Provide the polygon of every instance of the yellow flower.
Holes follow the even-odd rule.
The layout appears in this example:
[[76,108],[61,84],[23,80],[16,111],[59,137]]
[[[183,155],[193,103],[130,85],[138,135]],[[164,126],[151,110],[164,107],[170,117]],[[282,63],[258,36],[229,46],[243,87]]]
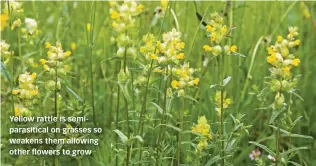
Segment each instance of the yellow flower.
[[283,38],[280,34],[278,37],[277,35],[277,40],[278,42],[282,42],[283,40]]
[[185,46],[185,43],[184,42],[180,42],[182,43],[179,43],[179,46],[182,50]]
[[309,19],[311,17],[310,13],[308,9],[304,9],[303,12],[304,15],[306,19]]
[[267,57],[267,62],[271,64],[272,64],[277,60],[275,54],[271,55]]
[[67,51],[63,54],[67,57],[69,57],[71,55],[71,51]]
[[221,30],[221,32],[223,35],[227,33],[228,30],[226,26],[223,26]]
[[16,107],[15,108],[15,116],[20,116],[20,108]]
[[157,58],[159,57],[155,54],[151,54],[151,58],[155,60],[159,59]]
[[111,18],[114,19],[118,19],[120,17],[119,13],[113,10],[112,12],[111,10]]
[[295,40],[294,42],[296,46],[300,45],[300,40]]
[[13,89],[12,94],[16,95],[16,94],[20,93],[20,90],[14,90]]
[[144,53],[145,51],[145,47],[141,47],[140,50],[141,53]]
[[289,67],[284,67],[283,69],[284,73],[289,73],[291,68]]
[[164,70],[158,69],[154,69],[153,73],[154,72],[156,73],[160,73]]
[[46,64],[47,61],[44,59],[41,59],[39,60],[43,65]]
[[178,81],[174,80],[171,82],[172,89],[173,88],[177,88],[180,84]]
[[230,105],[231,104],[231,100],[232,99],[228,98],[225,100],[225,104]]
[[292,60],[292,65],[297,66],[300,64],[300,59],[296,58],[297,59]]
[[163,10],[165,10],[168,4],[168,0],[161,0],[160,3],[161,6]]
[[211,37],[211,41],[216,41],[216,34],[212,34]]
[[179,59],[184,59],[184,53],[179,53],[181,54],[178,54],[176,58]]
[[234,53],[237,51],[237,47],[238,46],[234,45],[232,47],[231,45],[230,51]]
[[119,25],[115,22],[112,22],[112,27],[114,28],[118,26]]
[[76,44],[75,42],[71,42],[71,49],[72,51],[76,50],[77,45]]
[[34,96],[38,94],[38,90],[36,89],[31,91],[31,95]]
[[206,26],[207,32],[211,32],[213,28],[211,25],[208,25]]
[[137,8],[138,11],[141,12],[143,11],[144,6],[142,5],[138,5]]
[[5,28],[6,27],[8,26],[8,21],[9,19],[8,12],[5,11],[2,15],[1,13],[1,30],[2,32]]
[[200,80],[199,78],[195,78],[193,81],[194,85],[198,85]]
[[37,74],[36,73],[32,73],[31,78],[35,79],[37,76]]
[[45,48],[50,49],[51,48],[51,44],[48,42],[45,43]]
[[[88,32],[92,31],[91,30],[91,24],[89,23],[87,23],[86,27]],[[113,24],[112,25],[113,27]]]
[[205,51],[211,51],[212,49],[213,48],[208,45],[204,45],[203,48]]

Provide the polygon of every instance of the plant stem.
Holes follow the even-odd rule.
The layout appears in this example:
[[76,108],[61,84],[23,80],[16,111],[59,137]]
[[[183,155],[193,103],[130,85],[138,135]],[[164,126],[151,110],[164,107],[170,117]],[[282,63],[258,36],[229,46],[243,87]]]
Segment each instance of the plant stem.
[[181,162],[180,163],[181,149],[182,133],[183,129],[184,115],[184,98],[182,98],[182,104],[180,114],[181,114],[180,117],[180,131],[178,137],[178,146],[177,161],[177,165],[180,166]]
[[[115,128],[118,129],[119,125],[118,127],[119,116],[119,112],[120,96],[120,87],[118,83],[117,86],[117,98],[116,113],[116,123]],[[116,151],[115,163],[117,163],[114,165],[118,166],[118,154]],[[115,139],[116,145],[116,149],[118,149],[118,135],[116,135]],[[120,62],[118,62],[117,67],[118,69],[120,65]],[[116,72],[119,73],[119,70]]]
[[276,157],[275,166],[278,166],[279,160],[279,151],[280,139],[279,141],[280,133],[280,127],[278,122],[276,122],[277,124],[276,139]]
[[[55,68],[55,82],[54,97],[54,104],[55,118],[56,116],[59,121],[58,105],[58,95],[57,97],[58,93],[57,91],[58,83],[58,62],[56,59]],[[54,166],[59,165],[58,156],[54,156]],[[55,128],[59,128],[59,126],[58,122],[55,122]],[[55,138],[58,139],[58,135],[56,131],[55,136]],[[56,144],[56,150],[57,148],[58,144],[57,146]]]
[[222,47],[222,52],[223,52],[220,57],[221,58],[221,62],[219,62],[219,67],[221,72],[220,76],[221,92],[220,90],[221,96],[220,113],[220,128],[219,133],[221,144],[221,166],[225,166],[225,158],[224,141],[224,128],[223,124],[224,116],[223,118],[224,112],[224,90],[223,83],[225,71],[224,57],[225,55],[224,50]]
[[96,5],[96,0],[94,3],[94,12],[92,20],[92,28],[90,34],[90,41],[89,46],[90,50],[89,65],[90,82],[91,99],[92,110],[93,114],[93,122],[95,128],[96,126],[96,117],[95,112],[94,95],[94,83],[93,79],[92,64],[93,49],[94,43],[94,27],[95,21]]

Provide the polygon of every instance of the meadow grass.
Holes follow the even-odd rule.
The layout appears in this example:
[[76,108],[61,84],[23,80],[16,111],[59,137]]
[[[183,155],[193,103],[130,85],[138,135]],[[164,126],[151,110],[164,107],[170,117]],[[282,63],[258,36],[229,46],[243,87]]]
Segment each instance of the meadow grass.
[[[109,2],[103,1],[72,2],[40,1],[22,2],[23,14],[13,10],[8,11],[8,26],[1,31],[1,39],[10,44],[8,57],[1,51],[1,164],[16,165],[80,165],[84,166],[109,165],[262,165],[316,165],[315,141],[311,138],[316,136],[316,125],[312,118],[316,116],[314,103],[316,96],[315,76],[316,20],[316,3],[299,1],[261,2],[235,1],[231,2],[183,1],[171,1],[163,5],[160,1],[137,1],[137,5],[143,5],[142,11],[133,17],[135,26],[118,33],[113,27]],[[54,158],[41,156],[10,156],[7,150],[18,147],[28,149],[36,147],[32,145],[10,145],[8,129],[18,124],[10,123],[8,117],[16,113],[16,105],[27,102],[11,92],[19,87],[19,75],[26,72],[37,73],[34,83],[38,88],[38,93],[28,108],[33,116],[51,115],[58,116],[85,116],[90,120],[84,123],[56,124],[56,127],[102,127],[103,134],[76,135],[100,139],[99,145],[59,145],[55,146],[43,145],[38,147],[45,149],[63,148],[68,149],[93,149],[92,156],[55,156]],[[269,105],[275,101],[275,93],[269,93],[269,79],[271,66],[267,61],[268,47],[276,42],[278,34],[286,37],[289,27],[298,26],[300,45],[291,51],[300,61],[300,66],[291,69],[294,75],[299,75],[295,93],[284,94],[285,98],[286,108],[282,113],[283,119],[274,113]],[[237,52],[245,56],[221,54],[217,56],[203,50],[204,45],[215,46],[211,42],[204,24],[210,21],[214,12],[222,16],[224,23],[228,28],[234,27],[229,35],[221,44],[223,51],[225,45],[238,47]],[[184,52],[184,58],[172,63],[163,64],[158,61],[165,53],[155,53],[159,48],[156,44],[157,40],[163,42],[163,34],[173,30],[181,33],[181,40],[186,46],[177,53]],[[56,61],[54,73],[45,71],[39,59],[47,59],[46,41],[54,45],[59,40],[65,52],[70,50],[72,54],[61,62]],[[173,80],[179,80],[176,72],[172,73],[172,68],[179,68],[189,62],[190,68],[197,70],[191,75],[199,79],[198,84],[191,87],[181,88],[175,84],[176,89],[172,87]],[[211,139],[192,131],[192,127],[197,125],[201,116],[205,116]],[[148,43],[142,39],[148,32],[154,35],[153,46],[148,59],[139,49]],[[37,22],[37,32],[32,35],[23,32],[25,18],[34,18]],[[116,41],[120,34],[125,34],[129,39],[122,57],[118,56],[118,51],[122,45]],[[255,148],[260,150],[260,159],[256,161],[249,158]],[[10,28],[19,17],[22,22],[21,27]],[[208,144],[202,150],[198,150],[198,145],[206,139]],[[54,88],[48,89],[46,81],[54,80]],[[224,109],[225,98],[231,98],[230,106]],[[1,15],[4,11],[8,3],[1,1]],[[30,124],[17,125],[34,126],[52,126],[49,124]],[[219,91],[220,105],[215,104],[217,91]],[[127,46],[135,48],[137,52],[127,51]],[[44,134],[30,137],[46,137],[51,135]],[[158,54],[158,60],[153,58],[152,54]],[[266,156],[278,158],[275,162]],[[230,77],[227,83],[222,81]],[[66,75],[60,72],[67,70]],[[221,110],[219,115],[216,108]],[[55,135],[60,138],[65,136]],[[274,115],[278,117],[272,120]]]

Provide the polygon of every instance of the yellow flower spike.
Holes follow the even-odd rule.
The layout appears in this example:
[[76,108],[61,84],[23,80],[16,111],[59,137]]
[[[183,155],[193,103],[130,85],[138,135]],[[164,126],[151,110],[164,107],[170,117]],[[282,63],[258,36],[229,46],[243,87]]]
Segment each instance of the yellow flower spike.
[[111,18],[114,19],[118,19],[120,16],[121,15],[117,12],[113,10],[112,12],[111,10]]
[[289,67],[284,67],[283,70],[285,74],[286,72],[286,74],[290,73],[290,69],[292,68]]
[[72,51],[76,50],[77,46],[75,42],[71,42],[71,49]]
[[277,42],[282,42],[283,41],[283,37],[280,35],[278,36],[277,37]]
[[15,111],[15,116],[20,116],[20,108],[17,108],[16,106]]
[[184,53],[181,53],[176,56],[176,58],[179,59],[177,60],[184,59]]
[[[87,23],[86,27],[88,32],[92,31],[91,30],[91,24],[89,23]],[[113,25],[112,24],[112,26],[113,26]]]
[[237,46],[236,45],[232,45],[230,49],[231,52],[235,53],[237,50]]
[[63,54],[67,57],[69,57],[71,55],[71,51],[67,51]]
[[292,65],[297,66],[300,64],[300,59],[296,58],[297,59],[292,60]]
[[295,40],[294,42],[296,46],[299,46],[300,44],[300,40]]
[[51,48],[51,44],[48,42],[45,43],[45,48],[50,49]]
[[199,78],[195,78],[193,81],[194,85],[198,85],[200,80]]
[[203,47],[204,51],[211,51],[212,49],[213,48],[208,45],[204,45]]
[[141,12],[143,11],[144,6],[142,5],[138,5],[137,8],[138,11]]
[[151,58],[155,60],[159,59],[157,58],[159,57],[155,54],[151,54]]
[[14,90],[13,89],[12,94],[16,95],[16,94],[20,93],[20,90]]
[[211,25],[207,25],[206,28],[207,32],[211,32],[213,28]]
[[39,60],[43,65],[46,64],[47,61],[44,59],[41,59]]
[[180,84],[177,80],[173,80],[171,83],[172,88],[174,88],[174,89],[178,87]]
[[31,77],[34,79],[38,76],[37,75],[36,73],[32,73]]

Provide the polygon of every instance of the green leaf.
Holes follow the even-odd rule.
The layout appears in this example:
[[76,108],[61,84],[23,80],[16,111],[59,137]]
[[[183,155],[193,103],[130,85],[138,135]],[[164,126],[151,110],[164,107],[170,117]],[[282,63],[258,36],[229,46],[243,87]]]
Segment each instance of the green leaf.
[[157,109],[159,112],[159,113],[163,114],[163,109],[157,104],[153,102],[151,102]]
[[207,162],[208,163],[204,166],[210,166],[214,163],[221,159],[222,158],[218,155],[213,157]]
[[[315,139],[311,136],[303,135],[290,133],[290,132],[283,129],[281,129],[279,130],[287,136],[290,137],[302,138],[309,139]],[[268,125],[271,127],[275,129],[277,129],[277,127],[272,125]]]
[[120,130],[112,130],[117,133],[120,138],[122,142],[122,143],[127,144],[125,143],[129,140],[128,139]]
[[293,152],[297,152],[299,150],[305,150],[309,148],[305,147],[299,147],[297,148],[293,148],[286,151],[280,154],[281,156],[285,156],[286,155]]
[[231,79],[231,77],[229,76],[223,80],[223,82],[222,86],[226,86],[229,82]]
[[7,69],[5,64],[2,62],[1,61],[1,66],[0,67],[1,71],[1,75],[2,73],[8,81],[11,81],[10,73]]
[[197,103],[199,103],[197,100],[190,96],[186,95],[185,94],[184,98],[191,100]]
[[261,144],[253,141],[249,141],[249,143],[259,147],[263,149],[270,154],[274,156],[276,155],[274,152],[264,145]]
[[230,55],[243,57],[247,57],[244,55],[236,52],[234,53],[228,54]]
[[301,166],[301,165],[293,161],[289,161],[289,163],[293,164],[295,166]]
[[45,96],[43,100],[43,101],[42,105],[44,106],[47,100],[48,98],[49,100],[49,98],[52,93],[51,91],[48,91]]
[[66,85],[67,90],[80,102],[83,102],[83,99],[76,93],[70,88],[67,86]]
[[275,120],[280,114],[282,111],[273,111],[271,117],[269,121],[269,124],[272,124]]
[[179,132],[181,132],[181,129],[172,125],[160,124],[155,127],[164,126],[165,126],[169,128],[173,129]]

